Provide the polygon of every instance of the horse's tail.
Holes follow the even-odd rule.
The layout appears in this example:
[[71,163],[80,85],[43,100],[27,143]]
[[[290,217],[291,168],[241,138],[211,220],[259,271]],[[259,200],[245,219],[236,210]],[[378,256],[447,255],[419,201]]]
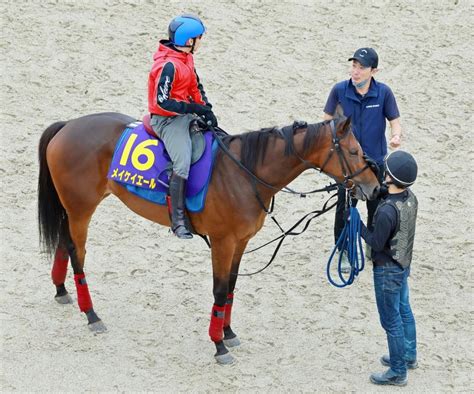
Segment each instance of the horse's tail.
[[40,243],[43,250],[51,256],[60,244],[66,246],[69,233],[68,223],[66,211],[61,203],[53,182],[46,158],[46,153],[48,145],[52,139],[64,126],[67,122],[60,121],[50,125],[43,133],[40,139],[38,152],[39,158],[38,200],[38,219]]

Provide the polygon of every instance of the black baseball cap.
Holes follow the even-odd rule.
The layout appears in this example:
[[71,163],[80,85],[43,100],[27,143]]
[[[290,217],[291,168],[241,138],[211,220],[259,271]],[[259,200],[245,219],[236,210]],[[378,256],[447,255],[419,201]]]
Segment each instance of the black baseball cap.
[[377,68],[378,66],[378,56],[376,52],[373,48],[364,47],[364,48],[357,49],[352,58],[347,59],[350,61],[355,60],[359,62],[365,67]]

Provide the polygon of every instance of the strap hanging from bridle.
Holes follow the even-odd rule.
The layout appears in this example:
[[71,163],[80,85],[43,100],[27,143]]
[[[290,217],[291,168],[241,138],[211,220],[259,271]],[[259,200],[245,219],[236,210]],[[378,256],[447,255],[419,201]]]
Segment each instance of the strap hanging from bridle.
[[[250,273],[231,273],[231,275],[238,276],[252,276],[256,274],[260,273],[270,266],[276,257],[278,252],[284,241],[287,236],[296,236],[301,234],[305,232],[309,226],[312,220],[316,218],[329,211],[337,205],[337,201],[332,204],[328,206],[330,200],[337,196],[337,192],[328,198],[324,204],[322,209],[312,211],[305,215],[300,219],[291,227],[286,231],[282,230],[282,234],[270,241],[254,249],[245,252],[245,254],[251,253],[256,251],[274,242],[279,241],[273,253],[271,258],[267,264],[262,268],[254,272]],[[305,219],[306,221],[304,225],[302,230],[298,231],[294,231]]]

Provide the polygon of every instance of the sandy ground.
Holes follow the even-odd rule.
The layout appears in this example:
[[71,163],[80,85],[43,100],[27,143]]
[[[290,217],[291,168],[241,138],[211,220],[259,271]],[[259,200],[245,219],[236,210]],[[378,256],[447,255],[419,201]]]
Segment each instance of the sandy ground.
[[[1,392],[362,392],[473,392],[472,268],[473,256],[472,119],[473,1],[414,2],[388,1],[353,2],[267,1],[2,1],[1,191],[1,347],[0,388]],[[405,134],[404,147],[416,155],[421,171],[414,189],[420,200],[418,228],[411,282],[412,305],[417,319],[420,369],[409,373],[409,386],[401,390],[371,386],[368,373],[382,369],[377,358],[386,351],[386,342],[376,313],[370,266],[350,289],[338,290],[327,283],[324,270],[332,242],[332,213],[314,223],[303,236],[288,241],[273,266],[258,276],[238,280],[233,325],[243,343],[234,353],[238,361],[230,367],[216,366],[207,331],[212,302],[210,254],[203,241],[179,242],[163,228],[132,214],[114,197],[105,200],[91,222],[86,270],[95,308],[110,330],[106,335],[92,336],[77,306],[55,304],[49,260],[39,252],[36,220],[37,144],[42,131],[53,122],[101,111],[117,111],[141,118],[146,109],[146,83],[152,55],[172,16],[185,11],[199,13],[209,29],[195,62],[222,126],[233,134],[273,125],[288,125],[295,119],[319,122],[327,94],[334,83],[348,76],[348,58],[357,47],[368,45],[378,49],[381,69],[378,79],[391,85],[398,100]],[[304,213],[321,206],[325,196],[301,198],[278,195],[276,215],[286,228]],[[241,271],[258,270],[271,255],[269,250],[245,258]],[[296,188],[323,186],[328,179],[308,172],[292,184]],[[270,220],[251,245],[257,245],[277,233]],[[76,298],[71,275],[66,284]]]

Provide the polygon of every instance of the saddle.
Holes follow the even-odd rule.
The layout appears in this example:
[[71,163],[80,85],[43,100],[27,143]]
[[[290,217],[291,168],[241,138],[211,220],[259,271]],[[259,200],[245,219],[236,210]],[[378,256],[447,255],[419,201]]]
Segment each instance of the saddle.
[[[201,124],[196,121],[191,124],[190,129],[190,134],[192,145],[191,165],[199,160],[204,152],[205,148],[205,140],[203,132],[207,129],[204,124]],[[153,129],[151,125],[151,118],[150,114],[145,114],[142,120],[145,131],[151,136],[159,139]]]
[[[142,123],[138,121],[127,125],[117,143],[107,177],[125,187],[131,192],[160,205],[166,205],[166,197],[172,165],[170,158],[163,143],[156,135],[150,125],[150,116],[145,116]],[[186,207],[193,212],[198,212],[203,209],[204,201],[211,175],[215,156],[217,149],[217,143],[210,131],[200,132],[193,130],[191,136],[193,147],[192,163],[187,184],[186,195]]]

